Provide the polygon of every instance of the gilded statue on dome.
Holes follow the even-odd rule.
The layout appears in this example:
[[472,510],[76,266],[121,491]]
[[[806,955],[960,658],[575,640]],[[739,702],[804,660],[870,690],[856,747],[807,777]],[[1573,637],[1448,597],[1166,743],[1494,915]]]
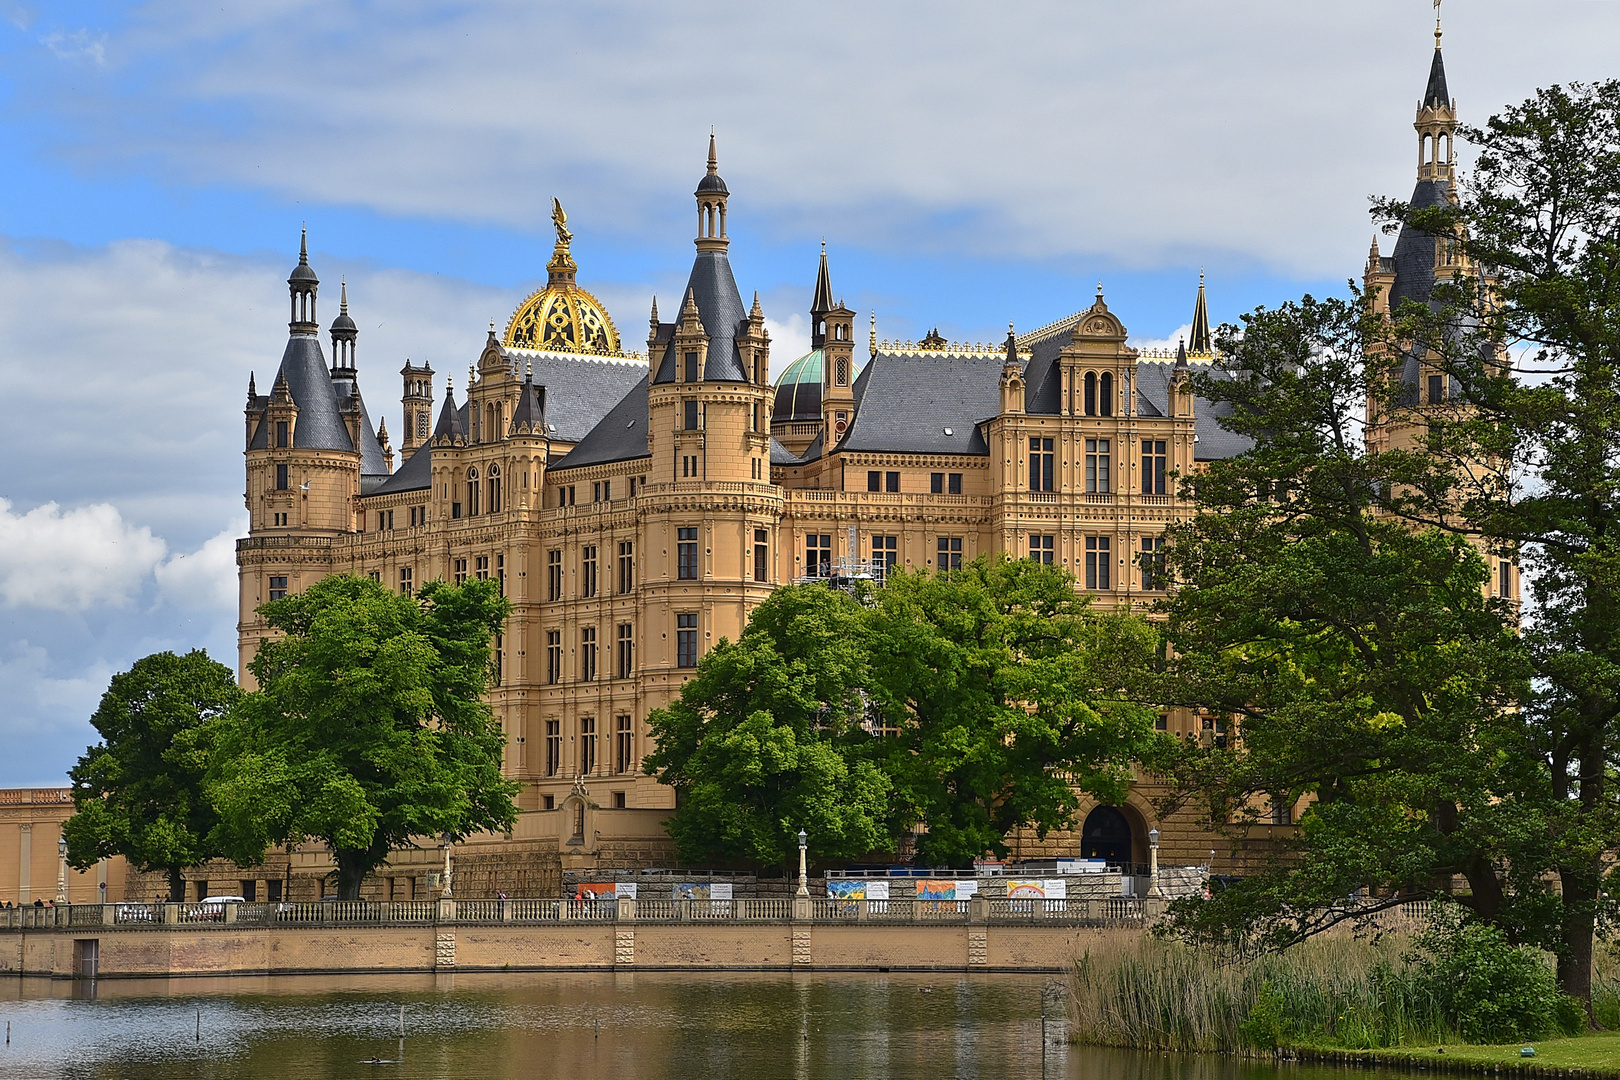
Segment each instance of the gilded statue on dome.
[[554,207],[552,215],[552,219],[557,235],[557,242],[559,247],[566,248],[571,242],[573,235],[567,228],[567,216],[558,198],[553,198]]

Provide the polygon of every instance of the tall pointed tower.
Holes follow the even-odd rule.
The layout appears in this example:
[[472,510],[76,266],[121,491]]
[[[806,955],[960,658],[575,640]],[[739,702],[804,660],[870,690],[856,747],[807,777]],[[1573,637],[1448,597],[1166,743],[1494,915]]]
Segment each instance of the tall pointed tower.
[[812,347],[823,352],[821,400],[823,443],[825,449],[830,450],[843,438],[854,416],[854,399],[853,384],[855,376],[853,329],[854,311],[833,300],[825,246],[823,242],[816,289],[811,311],[813,323],[821,332],[812,336]]
[[1200,278],[1189,340],[1186,344],[1186,350],[1192,356],[1199,359],[1213,359],[1213,344],[1206,299],[1204,273],[1201,269]]

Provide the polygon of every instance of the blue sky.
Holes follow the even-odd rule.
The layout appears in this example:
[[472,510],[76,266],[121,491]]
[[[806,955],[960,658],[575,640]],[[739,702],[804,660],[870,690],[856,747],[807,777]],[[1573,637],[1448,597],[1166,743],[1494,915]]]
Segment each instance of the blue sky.
[[[762,294],[779,371],[803,346],[818,243],[826,238],[837,291],[887,338],[916,338],[935,325],[952,340],[990,340],[1060,318],[1087,303],[1099,279],[1138,343],[1168,342],[1188,322],[1200,267],[1218,320],[1309,292],[1333,293],[1360,270],[1371,234],[1366,197],[1410,190],[1416,157],[1411,121],[1432,53],[1432,9],[1426,0],[1367,0],[1351,5],[1226,1],[868,4],[433,2],[0,3],[0,377],[8,412],[0,431],[0,733],[8,736],[0,786],[55,784],[93,736],[86,720],[110,674],[154,649],[201,647],[234,664],[233,538],[241,529],[241,404],[249,371],[272,373],[285,338],[285,284],[302,222],[329,300],[344,275],[358,323],[361,382],[374,414],[397,419],[393,374],[407,356],[456,374],[545,272],[552,195],[568,207],[582,283],[603,298],[633,348],[653,293],[673,301],[691,264],[692,195],[713,125],[731,192],[732,258],[742,289]],[[1472,0],[1446,12],[1446,67],[1465,119],[1475,121],[1547,83],[1614,76],[1620,2]]]

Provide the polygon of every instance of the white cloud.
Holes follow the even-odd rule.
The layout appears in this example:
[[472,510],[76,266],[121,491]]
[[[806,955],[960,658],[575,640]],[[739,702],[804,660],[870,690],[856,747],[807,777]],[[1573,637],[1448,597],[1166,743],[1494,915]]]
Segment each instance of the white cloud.
[[155,576],[164,600],[180,608],[220,611],[235,615],[238,598],[237,569],[235,558],[235,540],[247,532],[248,523],[245,517],[210,539],[197,552],[178,554],[155,567]]
[[808,314],[793,313],[782,319],[766,318],[765,322],[770,338],[771,378],[775,379],[790,363],[810,350],[810,331]]
[[58,31],[43,36],[40,40],[57,58],[64,60],[88,60],[98,67],[105,66],[107,34],[93,35],[87,29],[71,32]]
[[13,512],[11,501],[0,497],[0,602],[12,606],[77,612],[96,606],[123,606],[131,600],[166,552],[166,543],[145,527],[134,527],[125,522],[115,507],[102,503],[65,511],[52,501],[20,515]]

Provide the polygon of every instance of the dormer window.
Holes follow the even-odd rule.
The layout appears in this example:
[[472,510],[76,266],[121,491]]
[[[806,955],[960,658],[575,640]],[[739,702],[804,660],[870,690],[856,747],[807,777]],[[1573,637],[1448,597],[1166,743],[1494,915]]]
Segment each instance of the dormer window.
[[699,354],[695,351],[689,351],[684,354],[684,380],[688,382],[698,381],[698,372]]
[[289,444],[289,423],[286,421],[277,421],[275,425],[276,437],[276,441],[275,445],[279,448],[286,448]]

